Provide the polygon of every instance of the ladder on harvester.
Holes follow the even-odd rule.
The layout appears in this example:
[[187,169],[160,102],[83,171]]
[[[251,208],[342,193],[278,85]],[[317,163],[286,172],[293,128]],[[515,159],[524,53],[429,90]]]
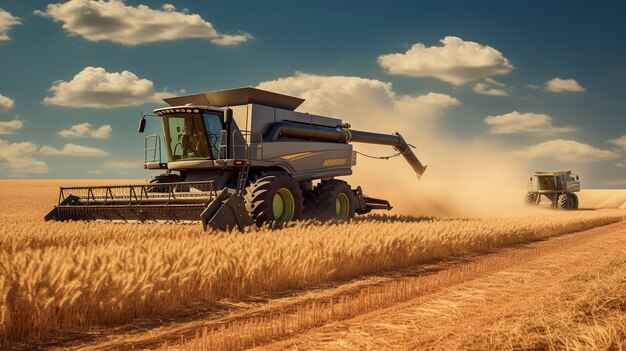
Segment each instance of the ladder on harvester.
[[250,165],[248,163],[246,159],[244,162],[244,166],[240,171],[238,177],[236,190],[235,194],[238,196],[243,196],[245,192],[246,185],[248,180],[249,172]]
[[237,179],[236,187],[234,191],[224,188],[220,193],[205,209],[200,216],[205,230],[209,227],[214,229],[227,230],[237,227],[241,232],[246,227],[254,224],[253,220],[247,212],[244,195],[249,175],[250,163],[247,156],[243,161],[243,165],[239,172]]

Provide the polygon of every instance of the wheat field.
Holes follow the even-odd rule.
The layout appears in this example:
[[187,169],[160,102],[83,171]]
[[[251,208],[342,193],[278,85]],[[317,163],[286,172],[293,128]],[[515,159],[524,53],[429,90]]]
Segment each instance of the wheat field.
[[372,216],[343,225],[326,225],[298,223],[282,230],[250,229],[244,233],[205,233],[199,225],[164,224],[123,224],[95,222],[44,223],[42,217],[56,200],[58,181],[6,181],[0,183],[3,210],[0,217],[0,345],[33,340],[46,340],[67,332],[98,326],[122,325],[145,316],[157,316],[191,306],[195,303],[310,287],[326,282],[348,279],[375,272],[416,265],[443,258],[492,249],[617,222],[624,219],[624,211],[610,210],[567,212],[536,209],[520,215],[463,219],[445,219]]

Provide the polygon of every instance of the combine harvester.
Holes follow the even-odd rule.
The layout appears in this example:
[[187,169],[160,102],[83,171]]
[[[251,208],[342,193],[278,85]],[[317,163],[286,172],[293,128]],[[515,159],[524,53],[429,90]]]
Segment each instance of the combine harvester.
[[551,207],[569,210],[573,210],[578,209],[579,205],[578,196],[574,193],[580,191],[580,183],[579,176],[569,171],[548,171],[544,172],[536,172],[530,178],[529,189],[525,197],[525,203],[532,205],[539,205],[543,196],[547,198],[551,203]]
[[[171,106],[154,110],[154,116],[163,119],[164,144],[158,134],[145,136],[144,169],[168,171],[153,178],[148,184],[116,186],[61,187],[58,203],[44,220],[182,221],[202,221],[204,227],[224,230],[236,227],[241,229],[253,223],[279,225],[301,218],[344,221],[373,210],[391,210],[389,201],[365,196],[359,186],[352,190],[349,184],[333,177],[350,175],[357,159],[351,143],[356,142],[391,146],[409,163],[419,178],[426,169],[400,134],[389,135],[353,130],[339,119],[293,111],[305,100],[298,98],[252,88],[242,88],[163,99]],[[143,133],[146,123],[146,115],[142,114],[138,131]],[[167,163],[161,160],[162,144],[167,154]]]

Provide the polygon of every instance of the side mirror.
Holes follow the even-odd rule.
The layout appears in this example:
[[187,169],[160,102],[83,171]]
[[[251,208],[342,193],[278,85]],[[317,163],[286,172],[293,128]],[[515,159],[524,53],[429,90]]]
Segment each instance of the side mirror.
[[145,128],[146,124],[146,121],[145,116],[142,115],[142,119],[141,117],[138,128],[138,132],[140,133],[144,133]]

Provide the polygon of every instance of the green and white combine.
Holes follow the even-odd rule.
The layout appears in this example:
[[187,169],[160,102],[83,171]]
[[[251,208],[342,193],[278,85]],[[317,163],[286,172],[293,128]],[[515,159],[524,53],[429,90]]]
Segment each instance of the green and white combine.
[[536,205],[540,203],[543,197],[547,198],[551,203],[551,207],[569,210],[578,209],[579,205],[578,196],[574,193],[580,191],[580,185],[579,176],[569,171],[549,171],[547,172],[536,172],[530,178],[529,189],[525,198],[526,203]]
[[[116,186],[61,187],[58,203],[45,220],[202,221],[205,228],[226,229],[254,224],[282,225],[293,220],[307,218],[311,219],[344,221],[373,210],[391,210],[389,201],[365,196],[359,187],[354,188],[335,177],[351,175],[357,159],[351,143],[357,142],[391,146],[409,163],[419,178],[426,169],[400,134],[382,134],[353,130],[341,119],[294,111],[305,100],[250,87],[175,97],[164,99],[171,106],[156,109],[152,116],[161,119],[164,131],[162,144],[160,135],[150,135],[145,138],[145,169],[166,171],[144,184]],[[144,132],[147,115],[142,115],[138,131]],[[163,148],[168,162],[161,160]]]

